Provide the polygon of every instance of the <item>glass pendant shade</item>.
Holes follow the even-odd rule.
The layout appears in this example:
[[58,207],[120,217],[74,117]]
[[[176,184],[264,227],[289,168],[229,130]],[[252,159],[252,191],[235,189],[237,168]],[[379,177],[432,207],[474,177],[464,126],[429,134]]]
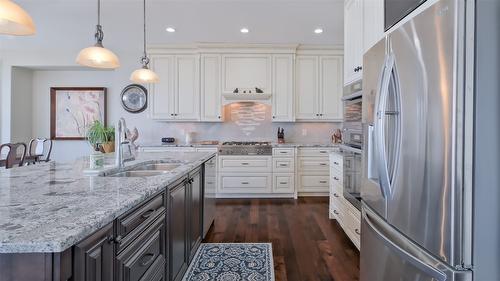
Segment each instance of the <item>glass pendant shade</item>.
[[160,80],[157,74],[148,68],[142,68],[138,69],[133,72],[130,77],[130,80],[135,83],[141,84],[148,83],[156,83]]
[[0,0],[0,34],[17,35],[31,35],[35,34],[36,30],[35,26],[31,17],[26,11],[16,4],[9,0]]
[[77,57],[76,62],[81,65],[94,68],[110,69],[114,69],[120,67],[120,63],[118,57],[111,51],[97,44],[94,46],[88,47],[80,51]]

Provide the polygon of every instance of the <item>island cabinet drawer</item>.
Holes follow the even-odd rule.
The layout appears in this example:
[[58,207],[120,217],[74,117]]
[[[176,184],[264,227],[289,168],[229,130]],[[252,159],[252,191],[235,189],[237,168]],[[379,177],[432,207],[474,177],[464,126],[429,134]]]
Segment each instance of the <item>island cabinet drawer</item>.
[[272,156],[220,156],[219,159],[219,170],[222,172],[272,172]]
[[328,174],[329,172],[329,160],[328,158],[310,157],[300,157],[298,161],[299,163],[299,170],[303,171],[320,172],[324,172],[324,174]]
[[292,158],[273,158],[273,172],[286,172],[286,173],[290,172],[294,172],[294,159]]
[[328,157],[330,152],[334,152],[334,148],[328,147],[326,148],[299,148],[298,151],[298,155],[299,157],[303,156],[308,157]]
[[117,246],[119,251],[129,244],[152,222],[160,215],[164,216],[166,198],[166,194],[163,192],[144,204],[117,219]]
[[118,281],[128,281],[151,280],[143,278],[149,275],[155,275],[150,271],[156,271],[161,266],[164,270],[165,266],[165,241],[166,237],[165,218],[166,217],[162,216],[158,218],[141,234],[127,247],[117,256],[116,276]]
[[273,148],[273,156],[276,157],[294,157],[295,154],[294,151],[296,149],[292,148]]
[[220,179],[220,188],[222,193],[266,193],[271,191],[272,187],[271,174],[254,174],[249,173],[245,174],[221,174]]

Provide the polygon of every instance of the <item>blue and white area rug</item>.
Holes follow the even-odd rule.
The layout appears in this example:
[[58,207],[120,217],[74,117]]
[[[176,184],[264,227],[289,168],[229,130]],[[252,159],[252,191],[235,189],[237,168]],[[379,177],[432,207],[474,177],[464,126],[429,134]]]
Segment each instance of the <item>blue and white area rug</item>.
[[184,277],[183,281],[206,281],[210,280],[219,281],[275,281],[274,269],[271,243],[202,243]]

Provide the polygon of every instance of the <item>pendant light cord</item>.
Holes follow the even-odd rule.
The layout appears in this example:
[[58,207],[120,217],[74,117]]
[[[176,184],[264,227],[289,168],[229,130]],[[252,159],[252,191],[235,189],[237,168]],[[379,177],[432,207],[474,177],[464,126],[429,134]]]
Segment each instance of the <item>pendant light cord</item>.
[[141,61],[143,68],[148,68],[148,65],[150,61],[147,55],[146,46],[146,0],[143,0],[143,56],[141,59]]
[[102,43],[104,35],[100,21],[100,8],[101,10],[100,4],[100,0],[97,0],[98,5],[97,10],[97,15],[98,19],[96,29],[95,38],[96,42],[96,46],[102,47]]

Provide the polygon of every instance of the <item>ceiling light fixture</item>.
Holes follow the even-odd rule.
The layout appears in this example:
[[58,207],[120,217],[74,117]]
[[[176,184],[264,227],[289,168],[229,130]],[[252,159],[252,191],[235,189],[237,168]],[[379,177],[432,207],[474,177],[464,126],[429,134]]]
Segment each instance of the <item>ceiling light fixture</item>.
[[0,34],[15,35],[31,35],[35,34],[36,30],[35,26],[31,17],[25,10],[15,3],[9,0],[0,0]]
[[166,30],[167,32],[172,33],[176,32],[176,29],[173,27],[167,27]]
[[141,83],[139,84],[148,83],[155,83],[159,81],[159,78],[157,74],[148,68],[150,60],[147,55],[146,46],[146,0],[144,0],[143,3],[143,48],[144,46],[143,52],[143,56],[141,60],[142,67],[136,70],[131,74],[130,79],[132,81],[135,83]]
[[94,46],[88,47],[80,51],[77,57],[76,62],[81,65],[90,67],[95,68],[110,69],[114,69],[120,67],[120,63],[118,58],[113,52],[108,49],[104,48],[102,43],[104,35],[102,28],[100,24],[100,0],[98,0],[98,8],[97,12],[98,16],[98,20],[96,28],[95,37],[96,42]]
[[314,30],[314,32],[315,34],[319,34],[323,33],[323,29],[322,28],[318,28]]
[[248,33],[249,33],[249,29],[247,28],[242,28],[241,27],[240,32],[245,34]]

